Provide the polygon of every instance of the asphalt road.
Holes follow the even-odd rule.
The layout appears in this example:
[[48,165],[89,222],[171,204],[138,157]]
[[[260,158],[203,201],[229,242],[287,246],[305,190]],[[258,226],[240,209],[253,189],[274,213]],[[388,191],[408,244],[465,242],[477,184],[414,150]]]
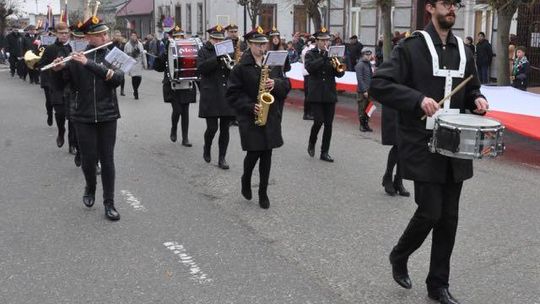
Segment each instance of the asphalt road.
[[[337,160],[332,165],[309,157],[306,152],[310,122],[302,120],[298,104],[301,93],[293,92],[284,116],[283,129],[285,146],[274,151],[269,193],[271,205],[269,210],[260,209],[256,201],[245,201],[240,194],[240,178],[243,156],[236,127],[232,128],[228,159],[231,169],[226,172],[217,168],[217,148],[212,149],[213,162],[207,165],[202,158],[204,121],[197,118],[198,104],[191,106],[190,138],[194,146],[189,149],[169,140],[170,106],[162,102],[160,74],[145,71],[139,101],[132,100],[130,78],[126,80],[126,96],[120,99],[122,117],[119,121],[116,151],[116,204],[122,218],[118,223],[105,220],[100,198],[90,210],[81,203],[84,181],[80,168],[76,168],[66,146],[60,150],[55,146],[56,129],[46,126],[43,90],[9,77],[7,70],[0,71],[0,303],[374,303],[434,303],[427,298],[424,281],[428,268],[430,239],[410,259],[409,268],[414,286],[412,290],[403,290],[393,282],[387,256],[415,209],[413,198],[393,198],[385,195],[380,184],[388,149],[380,144],[376,116],[373,122],[376,133],[360,134],[353,117],[354,101],[344,97],[336,119],[330,154]],[[461,200],[460,223],[452,261],[451,292],[464,303],[489,304],[540,304],[540,172],[538,143],[511,134],[507,141],[510,153],[498,159],[475,161],[475,178],[465,183]],[[96,198],[102,196],[99,182]],[[405,185],[412,191],[412,184],[406,180]]]

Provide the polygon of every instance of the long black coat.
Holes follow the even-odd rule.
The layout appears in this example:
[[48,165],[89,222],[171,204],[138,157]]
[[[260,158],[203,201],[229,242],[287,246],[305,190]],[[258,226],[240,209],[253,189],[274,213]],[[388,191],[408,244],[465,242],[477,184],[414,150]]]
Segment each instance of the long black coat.
[[[472,177],[473,173],[472,161],[448,157],[428,151],[428,143],[432,135],[432,131],[425,128],[426,122],[420,119],[424,114],[420,106],[424,97],[430,97],[436,100],[443,99],[445,78],[433,76],[431,55],[423,38],[414,35],[409,38],[402,40],[393,50],[391,59],[383,63],[376,72],[368,93],[381,103],[398,111],[398,143],[403,177],[411,180],[438,183],[447,182],[448,170],[451,170],[454,181],[458,182]],[[466,48],[466,56],[467,60],[464,78],[460,79],[454,78],[454,87],[470,75],[474,78],[461,90],[452,97],[451,108],[456,108],[463,112],[476,109],[475,99],[482,96],[472,53]],[[460,59],[456,37],[450,32],[445,50],[443,50],[441,41],[432,24],[425,28],[432,38],[438,55],[441,67],[446,66],[450,69],[458,69]]]
[[283,145],[283,140],[281,130],[281,125],[284,101],[291,87],[288,78],[284,78],[281,67],[272,68],[270,74],[269,78],[274,79],[275,83],[274,88],[271,92],[275,99],[273,104],[270,107],[266,126],[258,126],[254,124],[255,118],[254,110],[257,100],[261,71],[249,49],[243,55],[239,63],[234,68],[230,74],[226,98],[230,105],[235,109],[236,115],[239,125],[242,149],[245,151],[260,151],[267,150],[279,147]]
[[227,90],[227,84],[229,77],[230,71],[221,60],[216,57],[215,49],[212,43],[208,42],[198,51],[197,68],[201,77],[200,82],[200,92],[199,117],[203,118],[216,117],[230,117],[234,116],[234,109],[230,106],[225,97]]
[[342,72],[338,73],[333,67],[329,57],[322,55],[318,48],[314,48],[306,53],[304,65],[309,74],[308,81],[307,101],[314,103],[337,103],[337,97],[335,77],[341,78],[346,72]]
[[480,66],[487,66],[491,65],[492,60],[493,56],[493,52],[491,44],[486,40],[485,39],[476,44],[476,57],[477,65]]
[[175,102],[183,104],[192,103],[196,103],[196,87],[194,84],[191,89],[184,89],[172,90],[170,76],[168,65],[168,48],[166,45],[165,49],[166,49],[165,53],[158,57],[154,61],[154,69],[158,72],[163,72],[164,76],[162,82],[162,90],[164,102],[167,103]]
[[397,145],[397,137],[398,131],[397,127],[398,123],[398,116],[397,111],[387,106],[382,106],[381,130],[381,137],[383,145]]
[[[51,78],[54,73],[52,69],[41,72],[41,87],[49,87],[51,99],[52,104],[56,105],[65,104],[65,98],[64,85],[59,81],[53,81]],[[62,57],[68,57],[72,50],[70,44],[63,44],[57,39],[54,44],[48,45],[45,49],[41,59],[40,59],[36,65],[36,68],[40,68],[44,66],[53,62],[55,58]]]
[[14,58],[23,57],[24,53],[23,54],[24,44],[24,36],[20,33],[16,32],[12,32],[6,35],[6,43],[7,49],[6,49],[10,54],[10,58]]

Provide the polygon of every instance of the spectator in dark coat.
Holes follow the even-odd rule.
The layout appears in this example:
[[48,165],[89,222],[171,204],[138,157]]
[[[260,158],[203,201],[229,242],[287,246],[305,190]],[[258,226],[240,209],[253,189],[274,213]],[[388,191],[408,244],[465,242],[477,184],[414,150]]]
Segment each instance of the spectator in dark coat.
[[492,61],[493,56],[493,52],[491,44],[485,39],[485,35],[483,32],[479,32],[477,38],[478,36],[478,42],[476,46],[476,62],[479,78],[481,83],[484,84],[489,82],[489,75],[488,71]]
[[354,71],[355,67],[362,55],[363,44],[358,41],[358,37],[356,35],[352,35],[354,36],[350,37],[350,41],[346,46],[346,53],[348,54],[347,58],[348,68],[349,71]]
[[373,75],[373,73],[370,61],[372,53],[372,51],[368,49],[364,49],[362,52],[362,59],[358,62],[354,68],[356,73],[357,83],[358,83],[357,88],[358,115],[360,124],[360,132],[370,132],[373,130],[368,126],[369,117],[366,112],[367,107],[369,103],[368,93],[368,89],[370,85]]
[[518,89],[525,91],[527,90],[528,82],[528,75],[530,68],[530,63],[525,55],[526,51],[525,47],[521,46],[516,49],[516,57],[514,61],[514,65],[512,73],[512,86]]
[[469,48],[474,56],[476,53],[476,48],[474,44],[473,43],[473,38],[469,36],[465,38],[464,42],[465,46]]

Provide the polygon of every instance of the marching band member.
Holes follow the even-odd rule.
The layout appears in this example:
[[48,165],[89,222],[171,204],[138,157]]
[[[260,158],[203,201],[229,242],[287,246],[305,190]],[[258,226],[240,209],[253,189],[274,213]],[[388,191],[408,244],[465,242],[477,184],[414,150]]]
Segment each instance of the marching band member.
[[[110,220],[120,220],[120,215],[114,205],[115,172],[114,157],[114,150],[116,139],[117,121],[120,117],[118,102],[115,90],[125,77],[121,70],[115,70],[104,60],[109,50],[104,47],[86,55],[80,52],[72,53],[73,59],[67,63],[56,66],[54,71],[62,71],[59,83],[69,83],[74,91],[78,92],[75,104],[72,108],[71,118],[74,122],[78,137],[82,161],[82,168],[86,181],[86,185],[83,197],[84,206],[92,207],[95,201],[96,181],[96,165],[98,157],[101,164],[101,177],[103,188],[103,195],[106,218]],[[109,29],[107,25],[101,22],[95,14],[80,27],[89,43],[87,49],[103,46],[109,41],[108,33]],[[60,62],[62,58],[57,58],[54,62]]]
[[[189,104],[196,102],[196,90],[195,86],[192,86],[188,89],[175,89],[174,91],[170,83],[174,80],[170,74],[168,66],[168,58],[169,40],[166,40],[165,51],[161,56],[155,59],[154,64],[154,70],[160,72],[164,72],[164,77],[162,82],[163,86],[163,97],[165,103],[170,103],[172,107],[170,139],[173,143],[177,141],[177,128],[179,120],[181,119],[182,145],[186,147],[191,147],[192,145],[189,141],[188,135],[189,125]],[[167,33],[173,39],[183,39],[185,35],[184,31],[180,27],[176,26]]]
[[[233,69],[230,75],[226,97],[228,101],[235,110],[239,125],[242,149],[247,152],[244,162],[243,174],[241,179],[242,195],[248,200],[252,199],[251,182],[252,172],[258,160],[260,177],[259,188],[259,204],[261,208],[266,209],[270,206],[267,190],[271,164],[272,149],[277,148],[283,145],[283,141],[281,133],[281,122],[284,101],[290,89],[290,81],[284,77],[280,67],[271,69],[266,82],[261,83],[262,65],[265,51],[269,40],[264,34],[262,28],[258,27],[245,35],[244,39],[248,42],[249,47],[243,55],[241,60]],[[270,107],[266,125],[260,127],[254,123],[255,117],[261,109],[258,100],[261,87],[266,91],[270,92],[274,97],[274,103]]]
[[428,296],[442,304],[460,304],[449,292],[450,261],[454,245],[458,222],[459,202],[463,181],[473,176],[472,160],[453,158],[436,153],[429,153],[428,144],[434,132],[426,129],[426,121],[420,119],[424,115],[431,117],[439,110],[440,106],[435,100],[440,100],[467,77],[473,75],[472,79],[466,86],[451,97],[448,105],[462,113],[467,109],[478,114],[485,114],[489,104],[482,95],[472,52],[464,46],[463,41],[454,35],[451,29],[455,22],[457,9],[461,6],[460,0],[426,0],[425,9],[431,16],[431,21],[425,28],[424,32],[416,33],[400,42],[393,50],[390,60],[384,62],[379,68],[372,81],[369,94],[384,105],[398,111],[398,150],[403,178],[413,180],[415,199],[417,209],[395,247],[390,251],[390,260],[394,280],[401,286],[408,289],[413,288],[407,267],[409,256],[420,247],[428,235],[432,232],[432,242],[429,272],[426,281]]
[[311,106],[314,118],[314,122],[311,131],[308,148],[308,154],[313,158],[315,153],[315,146],[318,134],[324,123],[324,129],[321,150],[320,159],[329,162],[334,162],[333,158],[328,154],[329,150],[332,133],[332,127],[335,111],[335,106],[337,101],[337,97],[335,77],[341,77],[346,73],[343,71],[337,71],[328,55],[328,48],[330,44],[330,36],[324,27],[313,35],[316,39],[316,47],[306,53],[305,60],[305,68],[309,74],[307,99]]
[[225,97],[230,70],[225,64],[222,56],[216,58],[215,44],[225,39],[224,30],[219,24],[207,30],[209,34],[209,39],[205,44],[198,52],[197,69],[201,76],[200,85],[200,94],[199,117],[206,119],[207,128],[204,134],[204,143],[203,158],[208,164],[211,160],[211,147],[213,139],[218,129],[218,119],[219,121],[219,155],[218,166],[222,169],[230,169],[225,159],[227,149],[229,141],[229,127],[234,118],[234,110],[228,103]]
[[[23,53],[24,54],[28,51],[32,51],[35,55],[39,54],[39,43],[40,45],[39,37],[37,34],[37,28],[33,25],[29,25],[26,29],[26,34],[24,38],[24,42]],[[27,68],[27,72],[29,77],[29,84],[39,84],[39,71],[35,69],[31,69],[25,66]]]
[[[286,49],[282,43],[280,33],[274,26],[273,29],[267,32],[266,35],[270,38],[268,50],[271,51],[286,50]],[[287,57],[284,65],[282,68],[284,73],[285,73],[291,70],[291,65],[288,56]]]
[[[60,149],[64,144],[66,114],[66,110],[68,105],[68,90],[65,91],[64,85],[58,84],[52,79],[52,71],[48,70],[42,72],[42,86],[45,92],[46,99],[49,98],[52,108],[50,112],[46,101],[48,116],[47,124],[52,125],[52,109],[54,109],[54,114],[58,132],[56,143]],[[55,25],[55,34],[57,38],[55,43],[46,47],[41,59],[36,65],[36,69],[37,69],[53,62],[57,57],[66,57],[73,51],[69,43],[70,31],[66,23],[60,22]]]
[[240,54],[246,50],[247,46],[246,42],[239,39],[238,32],[238,27],[236,24],[232,23],[230,24],[224,28],[226,32],[227,36],[225,39],[228,39],[233,40],[233,44],[236,51],[237,46],[238,48],[239,46]]

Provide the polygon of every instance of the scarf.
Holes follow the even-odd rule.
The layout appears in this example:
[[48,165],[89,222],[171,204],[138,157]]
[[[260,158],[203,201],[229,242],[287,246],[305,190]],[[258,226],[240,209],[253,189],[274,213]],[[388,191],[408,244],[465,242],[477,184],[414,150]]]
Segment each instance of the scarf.
[[515,76],[517,75],[518,71],[524,64],[528,63],[527,57],[525,56],[524,56],[520,59],[516,58],[514,61],[514,63],[512,75]]

